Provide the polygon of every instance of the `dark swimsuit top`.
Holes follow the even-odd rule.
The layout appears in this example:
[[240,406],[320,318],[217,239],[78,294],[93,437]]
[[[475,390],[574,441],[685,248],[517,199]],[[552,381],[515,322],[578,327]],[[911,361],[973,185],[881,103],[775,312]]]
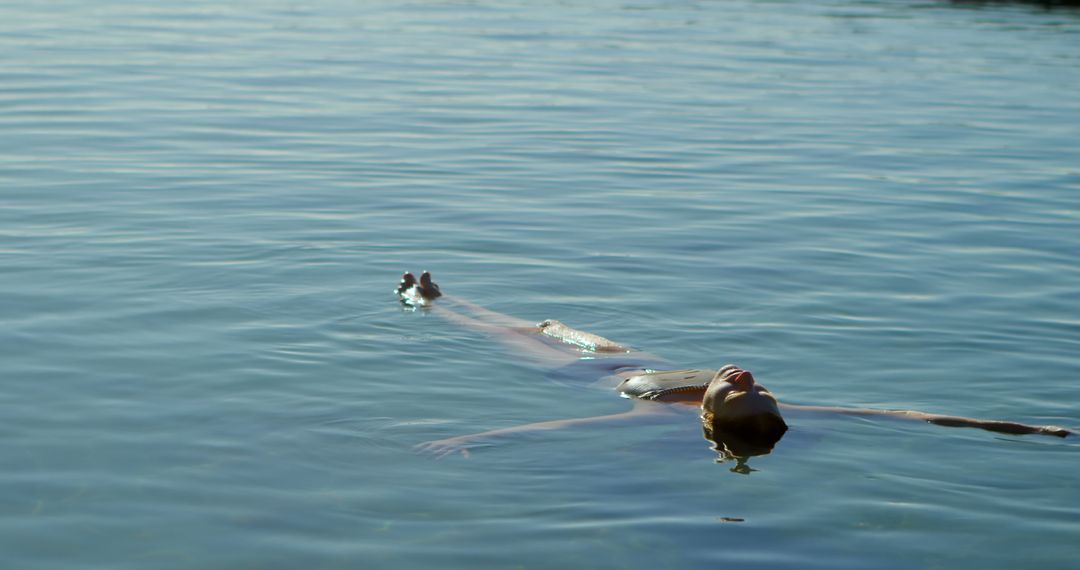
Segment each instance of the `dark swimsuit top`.
[[620,382],[615,389],[627,397],[646,400],[667,399],[700,399],[710,384],[717,371],[713,369],[695,369],[663,370],[659,368],[669,364],[654,358],[633,358],[628,355],[617,358],[582,358],[566,366],[552,370],[547,373],[548,378],[557,382],[578,384],[586,380],[590,381],[631,370],[643,371]]
[[681,370],[648,372],[628,378],[618,385],[617,390],[629,397],[647,400],[653,400],[675,396],[700,398],[709,386],[717,371],[709,369],[685,369]]

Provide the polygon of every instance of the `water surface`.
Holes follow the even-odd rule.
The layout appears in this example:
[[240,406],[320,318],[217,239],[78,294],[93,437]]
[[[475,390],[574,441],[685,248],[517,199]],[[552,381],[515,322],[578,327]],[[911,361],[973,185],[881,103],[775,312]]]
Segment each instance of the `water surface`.
[[438,462],[411,450],[419,442],[534,421],[615,413],[628,405],[604,390],[561,386],[482,335],[398,306],[389,292],[403,270],[431,269],[448,292],[527,319],[556,318],[693,367],[738,362],[787,402],[899,408],[1080,427],[1080,127],[1080,13],[1028,5],[921,2],[439,2],[0,2],[0,416],[0,549],[11,568],[596,568],[797,567],[846,568],[1071,568],[1080,554],[1076,440],[1009,436],[880,420],[800,416],[772,455],[752,459],[748,476],[720,463],[692,420],[521,436]]

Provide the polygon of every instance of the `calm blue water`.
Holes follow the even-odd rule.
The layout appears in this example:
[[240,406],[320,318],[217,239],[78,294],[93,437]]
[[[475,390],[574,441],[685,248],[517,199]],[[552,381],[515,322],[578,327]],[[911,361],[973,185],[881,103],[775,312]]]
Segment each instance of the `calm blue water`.
[[527,319],[556,318],[694,367],[738,362],[787,402],[899,408],[1080,427],[1080,12],[1009,4],[963,5],[924,1],[652,1],[417,3],[364,1],[106,2],[0,2],[0,554],[4,568],[644,568],[1069,568],[1080,558],[1080,442],[854,418],[799,415],[773,454],[752,459],[748,476],[717,462],[692,417],[638,426],[602,426],[514,438],[440,461],[411,451],[422,441],[542,420],[618,413],[628,405],[604,390],[561,386],[479,333],[459,329],[432,314],[403,311],[390,293],[403,270],[432,269],[445,291]]

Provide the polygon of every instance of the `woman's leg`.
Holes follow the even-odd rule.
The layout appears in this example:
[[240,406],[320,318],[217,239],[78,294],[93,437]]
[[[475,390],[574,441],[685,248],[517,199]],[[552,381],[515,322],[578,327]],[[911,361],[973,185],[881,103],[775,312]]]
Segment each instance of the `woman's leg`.
[[[439,294],[439,302],[426,305],[434,312],[452,322],[471,329],[487,333],[510,348],[549,366],[561,366],[580,359],[585,355],[608,354],[626,354],[632,350],[600,336],[571,328],[557,321],[548,320],[538,324],[488,309],[466,300],[452,296]],[[410,283],[415,283],[415,278],[406,273],[398,290],[400,296]],[[429,288],[438,290],[429,275],[425,273]],[[472,315],[466,315],[462,310],[466,310]]]
[[580,352],[566,345],[551,345],[538,338],[538,328],[534,326],[505,326],[507,322],[528,323],[526,321],[484,309],[480,312],[486,320],[475,318],[454,310],[443,304],[436,304],[431,307],[431,311],[451,322],[473,330],[484,332],[522,356],[528,357],[542,364],[554,367],[568,364],[582,357]]
[[452,297],[444,297],[444,301],[448,300],[455,304],[467,309],[491,323],[498,323],[504,326],[523,329],[532,329],[534,332],[539,330],[536,323],[516,317],[491,310],[461,298],[454,296]]

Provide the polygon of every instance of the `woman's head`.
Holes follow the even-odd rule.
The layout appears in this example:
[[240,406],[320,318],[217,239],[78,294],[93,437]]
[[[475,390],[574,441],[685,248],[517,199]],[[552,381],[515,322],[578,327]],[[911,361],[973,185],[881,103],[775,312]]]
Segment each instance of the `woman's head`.
[[771,444],[779,440],[788,428],[779,411],[776,399],[765,387],[756,383],[751,373],[729,364],[721,368],[713,378],[702,400],[702,419],[709,429],[738,434],[746,439]]

